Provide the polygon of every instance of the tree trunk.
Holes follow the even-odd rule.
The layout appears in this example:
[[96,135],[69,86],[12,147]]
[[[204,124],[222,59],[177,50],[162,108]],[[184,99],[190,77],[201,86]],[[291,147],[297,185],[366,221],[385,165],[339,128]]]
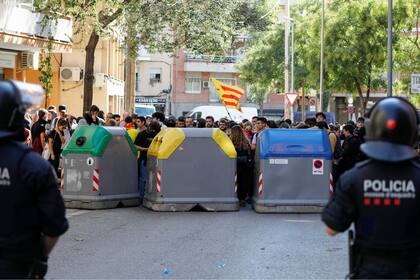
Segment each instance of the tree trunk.
[[260,103],[260,107],[259,105],[260,109],[260,116],[263,116],[264,114],[263,110],[264,112],[264,101],[263,101],[261,102]]
[[127,55],[126,62],[126,67],[125,88],[125,109],[123,109],[127,112],[134,112],[134,106],[135,84],[135,63],[136,65],[135,59],[134,59],[129,55]]
[[[91,34],[87,45],[85,49],[86,51],[85,63],[84,86],[84,91],[83,110],[84,112],[89,110],[93,100],[93,92],[94,70],[95,50],[99,40],[99,36],[94,28]],[[99,22],[103,28],[105,28],[120,16],[123,10],[119,8],[111,15],[107,16],[100,13],[99,18]],[[132,0],[126,0],[121,3],[121,5],[127,4]]]
[[94,72],[95,50],[99,40],[99,36],[94,29],[90,36],[89,41],[85,49],[86,51],[85,63],[84,86],[83,112],[88,111],[92,105],[93,97],[93,92]]
[[370,96],[371,86],[372,72],[371,74],[372,64],[370,61],[369,66],[369,73],[367,87],[366,97],[363,103],[362,110],[362,115],[363,117],[366,113],[367,104],[369,100]]
[[360,105],[363,112],[365,109],[366,105],[365,105],[367,102],[363,96],[363,92],[360,84],[358,80],[355,78],[356,87],[357,89],[360,101]]

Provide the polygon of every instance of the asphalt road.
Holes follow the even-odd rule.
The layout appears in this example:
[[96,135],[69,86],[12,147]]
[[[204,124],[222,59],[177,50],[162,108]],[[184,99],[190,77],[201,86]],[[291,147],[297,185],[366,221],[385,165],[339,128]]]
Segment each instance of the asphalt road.
[[347,269],[347,243],[345,233],[333,238],[326,236],[318,214],[257,214],[249,207],[237,212],[210,213],[206,212],[164,213],[153,212],[140,207],[93,211],[79,210],[68,210],[70,229],[60,240],[50,259],[50,268],[46,278],[99,278],[184,279],[228,279],[341,278],[345,276]]

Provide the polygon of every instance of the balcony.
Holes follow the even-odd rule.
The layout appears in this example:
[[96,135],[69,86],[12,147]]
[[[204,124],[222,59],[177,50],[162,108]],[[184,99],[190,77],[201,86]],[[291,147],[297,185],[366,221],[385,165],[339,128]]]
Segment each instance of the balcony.
[[63,17],[57,20],[57,22],[49,21],[43,27],[42,22],[44,15],[33,11],[31,3],[27,3],[12,1],[7,4],[2,4],[2,8],[0,11],[0,48],[28,51],[38,50],[47,47],[47,42],[50,35],[53,39],[53,52],[67,52],[71,50],[72,26],[72,20],[67,17]]
[[184,71],[189,72],[202,72],[225,73],[239,73],[239,70],[235,68],[235,63],[239,60],[239,56],[222,56],[204,55],[187,53],[185,58]]

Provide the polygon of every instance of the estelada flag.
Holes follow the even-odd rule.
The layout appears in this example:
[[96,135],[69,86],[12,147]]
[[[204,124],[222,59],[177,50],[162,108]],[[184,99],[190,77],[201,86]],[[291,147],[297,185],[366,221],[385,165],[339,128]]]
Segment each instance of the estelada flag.
[[212,81],[223,103],[226,107],[227,108],[231,108],[236,109],[241,112],[242,112],[241,108],[240,107],[239,101],[241,97],[244,93],[245,92],[243,89],[236,86],[227,85],[220,82],[214,78],[211,78]]

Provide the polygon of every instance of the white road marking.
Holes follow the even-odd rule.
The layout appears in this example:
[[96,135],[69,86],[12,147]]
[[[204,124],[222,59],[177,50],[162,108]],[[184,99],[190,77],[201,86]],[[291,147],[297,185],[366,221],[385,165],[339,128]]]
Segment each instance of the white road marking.
[[68,218],[81,215],[87,213],[91,211],[88,210],[81,210],[71,213],[66,214],[66,218]]
[[312,220],[298,220],[284,219],[283,221],[287,222],[298,223],[312,223],[316,221]]

